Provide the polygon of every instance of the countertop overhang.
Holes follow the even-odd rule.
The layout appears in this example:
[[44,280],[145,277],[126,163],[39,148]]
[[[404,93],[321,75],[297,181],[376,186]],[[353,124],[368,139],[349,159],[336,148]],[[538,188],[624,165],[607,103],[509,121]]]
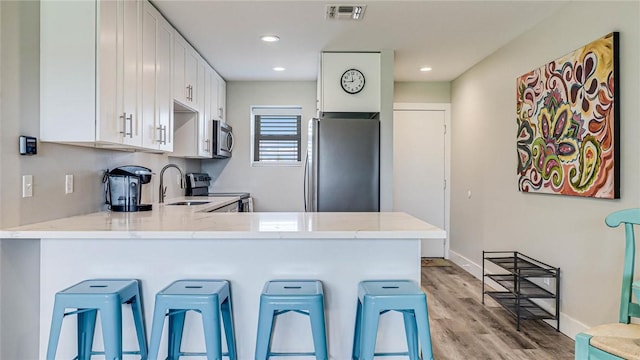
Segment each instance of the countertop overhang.
[[[445,231],[405,213],[399,212],[321,213],[272,212],[234,213],[223,213],[205,212],[210,209],[237,201],[237,198],[216,198],[199,197],[172,199],[163,204],[154,204],[153,211],[139,212],[111,212],[107,211],[65,218],[0,230],[0,238],[11,239],[82,239],[90,238],[121,239],[178,239],[182,238],[203,239],[272,239],[276,238],[306,239],[332,239],[358,238],[367,239],[404,239],[411,238],[434,239],[443,239],[447,236]],[[190,199],[212,201],[208,204],[189,206],[166,205],[172,202]]]

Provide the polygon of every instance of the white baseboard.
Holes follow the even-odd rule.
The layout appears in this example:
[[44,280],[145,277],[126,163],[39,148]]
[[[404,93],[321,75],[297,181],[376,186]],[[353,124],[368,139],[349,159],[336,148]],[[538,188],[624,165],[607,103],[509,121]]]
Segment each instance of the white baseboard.
[[[449,254],[449,259],[466,271],[481,281],[483,277],[482,270],[482,265],[474,262],[462,255],[450,249]],[[589,327],[575,319],[572,318],[560,311],[560,332],[574,340],[577,333],[583,332],[589,328]],[[490,286],[495,287],[500,285],[489,279],[485,282]],[[556,322],[545,320],[545,321],[555,328]],[[545,307],[547,306],[541,305]]]

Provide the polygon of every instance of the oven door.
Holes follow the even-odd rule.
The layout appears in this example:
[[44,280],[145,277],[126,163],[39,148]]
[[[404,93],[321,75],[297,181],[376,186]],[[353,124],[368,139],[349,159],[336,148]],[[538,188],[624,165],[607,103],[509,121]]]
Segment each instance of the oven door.
[[224,122],[218,120],[214,120],[213,125],[213,132],[214,130],[213,139],[213,158],[227,158],[231,157],[234,141],[232,130],[232,127]]

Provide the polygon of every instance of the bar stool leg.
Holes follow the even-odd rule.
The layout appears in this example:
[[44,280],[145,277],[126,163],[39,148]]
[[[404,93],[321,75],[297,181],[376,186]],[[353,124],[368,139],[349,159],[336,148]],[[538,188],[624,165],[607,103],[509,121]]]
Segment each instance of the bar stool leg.
[[161,304],[161,301],[156,300],[154,311],[152,326],[151,336],[149,348],[148,360],[157,360],[161,341],[162,334],[164,326],[165,318],[167,309]]
[[[261,308],[259,312],[258,328],[256,346],[256,351],[255,360],[268,360],[268,354],[270,351],[271,339],[273,331],[274,321],[274,309],[269,306],[261,304]],[[264,335],[268,334],[268,336]]]
[[225,330],[225,337],[226,339],[229,357],[230,360],[237,360],[235,338],[235,332],[233,324],[231,297],[226,298],[220,306],[221,312]]
[[47,360],[55,360],[55,356],[62,326],[64,315],[65,307],[60,300],[55,300],[54,307],[51,324],[49,339],[47,351]]
[[169,335],[168,342],[168,355],[170,360],[178,360],[180,355],[180,351],[186,313],[186,310],[179,310],[172,314],[172,309],[168,309],[169,314],[168,316],[169,320],[168,331]]
[[208,311],[201,311],[203,324],[206,347],[207,359],[210,360],[222,360],[221,341],[220,321],[220,317],[217,307]]
[[416,320],[415,315],[413,310],[402,310],[403,316],[408,350],[410,360],[419,360],[419,355],[418,336]]
[[139,297],[135,296],[131,302],[131,308],[137,336],[139,347],[141,359],[147,359],[148,355],[148,349],[146,339],[146,335],[145,326],[143,320],[142,304]]
[[361,324],[362,320],[362,304],[358,299],[357,303],[357,307],[355,324],[354,339],[353,343],[352,360],[359,360],[360,348],[361,334],[362,328]]
[[427,305],[426,300],[426,294],[425,296],[425,301],[415,308],[415,315],[417,323],[417,326],[421,344],[422,352],[422,356],[423,360],[433,360],[432,346],[431,339]]
[[113,299],[99,308],[101,316],[103,335],[104,340],[105,360],[122,360],[122,306],[119,301],[113,301]]
[[313,339],[316,357],[316,360],[327,360],[328,358],[327,352],[326,335],[325,321],[324,312],[322,301],[318,302],[309,311]]
[[78,330],[77,328],[78,348],[78,360],[90,360],[95,330],[95,326],[97,314],[97,310],[88,310],[77,313],[77,322]]
[[359,360],[372,360],[374,356],[380,311],[375,307],[366,303],[366,300],[363,305],[363,315],[361,333],[361,343]]

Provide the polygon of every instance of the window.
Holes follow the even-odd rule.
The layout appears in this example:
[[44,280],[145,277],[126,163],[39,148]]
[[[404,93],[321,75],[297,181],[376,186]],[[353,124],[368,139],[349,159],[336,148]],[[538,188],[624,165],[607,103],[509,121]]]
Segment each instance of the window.
[[252,107],[252,121],[253,137],[252,148],[253,164],[299,165],[301,162],[302,137],[301,124],[301,107]]

